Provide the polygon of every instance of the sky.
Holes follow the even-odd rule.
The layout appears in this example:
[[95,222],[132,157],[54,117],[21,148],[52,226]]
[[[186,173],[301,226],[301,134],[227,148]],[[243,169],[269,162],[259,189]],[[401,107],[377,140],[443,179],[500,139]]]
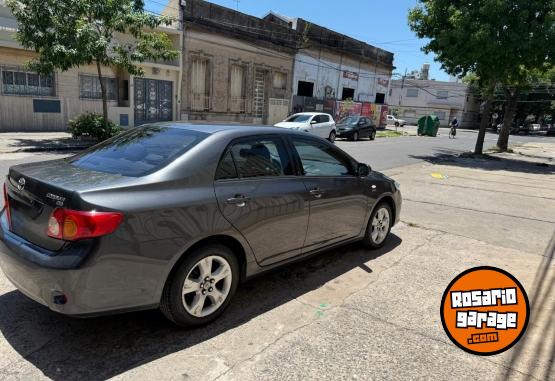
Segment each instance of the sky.
[[[300,17],[306,20],[347,35],[394,53],[394,73],[402,74],[406,71],[419,70],[424,63],[430,63],[430,78],[438,80],[448,80],[449,76],[441,69],[441,65],[434,61],[434,56],[425,54],[419,49],[425,44],[425,40],[418,39],[410,29],[407,20],[408,10],[416,5],[417,0],[391,0],[387,1],[363,0],[352,0],[345,2],[333,0],[210,0],[210,2],[234,9],[250,15],[261,17],[271,10],[290,17]],[[157,13],[162,9],[167,0],[146,0],[146,8]]]

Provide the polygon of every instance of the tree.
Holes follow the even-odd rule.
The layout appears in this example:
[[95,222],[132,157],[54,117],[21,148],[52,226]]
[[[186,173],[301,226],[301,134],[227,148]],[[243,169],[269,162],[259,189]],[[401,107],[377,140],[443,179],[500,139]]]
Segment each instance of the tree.
[[555,0],[550,0],[420,0],[418,5],[409,11],[409,25],[419,38],[431,39],[423,48],[426,53],[435,52],[436,59],[449,74],[463,77],[472,72],[478,77],[484,97],[482,119],[474,153],[482,154],[485,132],[491,111],[494,91],[498,83],[504,83],[510,78],[517,79],[522,64],[532,68],[540,67],[544,62],[553,60],[555,41],[554,12]]
[[158,16],[145,12],[143,2],[139,0],[10,0],[6,1],[18,23],[17,39],[25,48],[33,50],[37,53],[37,58],[27,63],[30,69],[42,74],[49,74],[58,69],[63,71],[86,64],[96,64],[97,73],[101,88],[104,125],[108,124],[106,87],[102,75],[102,66],[110,66],[125,70],[132,75],[143,76],[143,70],[136,64],[148,60],[168,60],[176,58],[179,53],[173,49],[171,40],[166,33],[154,31],[159,25],[171,25],[173,20],[164,16]]

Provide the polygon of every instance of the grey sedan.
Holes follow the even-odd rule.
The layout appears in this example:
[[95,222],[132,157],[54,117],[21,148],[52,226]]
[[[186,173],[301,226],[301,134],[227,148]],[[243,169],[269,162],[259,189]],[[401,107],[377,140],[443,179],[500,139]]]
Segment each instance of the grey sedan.
[[380,248],[386,241],[391,228],[399,218],[401,199],[398,183],[358,162],[326,140],[299,132],[270,127],[198,125],[172,122],[135,128],[70,158],[11,167],[4,186],[5,205],[0,214],[0,264],[5,274],[22,293],[53,310],[67,315],[86,316],[159,307],[170,320],[181,326],[194,326],[208,323],[218,317],[230,302],[239,283],[259,273],[346,243],[361,241],[369,248]]

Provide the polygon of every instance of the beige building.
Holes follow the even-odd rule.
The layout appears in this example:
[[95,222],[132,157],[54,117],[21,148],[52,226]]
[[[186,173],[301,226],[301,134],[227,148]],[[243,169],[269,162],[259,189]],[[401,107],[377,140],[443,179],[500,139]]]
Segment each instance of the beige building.
[[[15,131],[64,131],[69,120],[85,112],[102,113],[102,102],[96,66],[90,65],[74,68],[64,72],[58,71],[48,76],[38,75],[25,69],[24,64],[34,57],[34,53],[24,49],[15,41],[17,23],[6,6],[4,0],[0,0],[0,75],[1,79],[0,98],[0,132]],[[134,126],[149,122],[177,119],[179,112],[179,98],[182,60],[180,54],[178,59],[171,62],[158,63],[146,62],[140,65],[144,71],[144,77],[137,77],[113,68],[103,67],[103,76],[107,86],[109,102],[108,106],[109,118],[114,122],[123,126]],[[169,35],[173,42],[176,50],[181,51],[182,39],[181,30],[176,27],[159,29]],[[119,36],[122,40],[127,37]]]
[[480,111],[480,104],[478,98],[473,95],[466,84],[458,82],[437,81],[433,80],[407,77],[403,80],[393,80],[391,86],[390,103],[392,108],[399,118],[406,120],[410,124],[416,124],[419,118],[426,115],[434,114],[439,118],[441,126],[448,126],[455,116],[462,128],[473,128],[477,125]]
[[272,124],[285,118],[290,108],[292,74],[296,40],[296,35],[294,31],[254,17],[221,6],[198,0],[188,0],[183,8],[184,30],[184,51],[185,57],[183,71],[181,116],[182,120],[198,120]]

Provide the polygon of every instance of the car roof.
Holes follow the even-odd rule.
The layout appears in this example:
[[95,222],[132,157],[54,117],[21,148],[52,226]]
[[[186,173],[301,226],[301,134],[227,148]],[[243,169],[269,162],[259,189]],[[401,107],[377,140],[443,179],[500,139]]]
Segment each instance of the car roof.
[[186,121],[174,121],[170,122],[162,122],[143,125],[144,126],[156,126],[176,128],[184,129],[199,132],[203,132],[209,134],[215,134],[221,132],[236,132],[239,136],[246,133],[253,134],[284,133],[307,134],[287,129],[265,125],[245,124],[237,124],[231,123],[227,124],[194,122]]
[[292,115],[322,115],[320,114],[331,115],[323,112],[299,112],[301,113],[296,113]]

